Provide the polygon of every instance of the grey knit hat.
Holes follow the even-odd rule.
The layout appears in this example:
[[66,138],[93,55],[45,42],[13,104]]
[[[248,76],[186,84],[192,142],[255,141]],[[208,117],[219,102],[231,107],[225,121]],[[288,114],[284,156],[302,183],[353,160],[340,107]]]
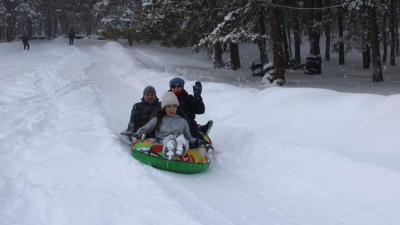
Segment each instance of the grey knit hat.
[[162,98],[161,107],[163,108],[168,105],[178,105],[179,107],[179,102],[176,96],[173,92],[167,92],[163,94]]
[[152,94],[156,95],[156,92],[154,87],[152,86],[147,86],[143,91],[143,96],[148,93],[152,93]]

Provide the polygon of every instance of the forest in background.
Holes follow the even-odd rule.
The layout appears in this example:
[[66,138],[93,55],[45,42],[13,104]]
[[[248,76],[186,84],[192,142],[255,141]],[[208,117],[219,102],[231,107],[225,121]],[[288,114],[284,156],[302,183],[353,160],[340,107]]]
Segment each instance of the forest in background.
[[[285,80],[284,73],[285,68],[302,68],[300,54],[301,36],[307,36],[310,43],[310,51],[305,66],[309,74],[321,74],[321,60],[330,60],[330,52],[337,52],[339,56],[338,65],[345,64],[346,53],[350,51],[358,51],[362,54],[363,68],[373,68],[372,81],[377,82],[383,81],[382,70],[382,62],[395,67],[395,57],[400,55],[399,34],[399,9],[397,0],[309,0],[301,1],[279,0],[131,0],[0,0],[0,40],[9,42],[15,40],[25,32],[30,39],[41,38],[52,39],[67,32],[70,28],[74,28],[77,33],[85,35],[98,34],[110,39],[126,38],[131,45],[134,41],[142,43],[157,41],[167,47],[206,47],[212,54],[215,69],[226,65],[221,56],[225,51],[230,53],[229,67],[233,70],[240,69],[239,46],[243,42],[257,44],[260,55],[260,65],[264,67],[272,62],[274,69],[271,75],[271,82],[275,82],[279,85],[284,85]],[[270,48],[273,52],[273,60],[269,59],[267,53]],[[320,46],[320,38],[326,38],[324,46]],[[320,48],[325,48],[325,56],[320,56]]]

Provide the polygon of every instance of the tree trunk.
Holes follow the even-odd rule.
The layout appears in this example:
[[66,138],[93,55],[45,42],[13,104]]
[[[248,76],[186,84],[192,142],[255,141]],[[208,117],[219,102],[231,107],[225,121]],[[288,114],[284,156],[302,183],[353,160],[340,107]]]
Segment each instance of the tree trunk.
[[286,32],[285,19],[284,15],[285,11],[284,9],[280,9],[279,16],[280,26],[282,41],[283,45],[284,57],[284,65],[287,65],[289,62],[289,50]]
[[299,25],[298,16],[298,10],[294,10],[294,24],[293,28],[294,36],[295,56],[295,60],[296,64],[300,65],[301,64],[300,47],[301,42],[300,37]]
[[64,34],[68,34],[69,28],[70,30],[70,25],[68,19],[65,19]]
[[210,0],[210,9],[215,9],[216,5],[216,0]]
[[39,36],[43,35],[42,34],[43,29],[42,26],[42,21],[43,20],[39,19]]
[[[86,31],[86,35],[91,35],[92,29],[92,12],[93,11],[89,10],[93,8],[93,3],[89,2],[89,5],[88,10],[85,10],[85,24],[87,28]],[[125,4],[127,4],[126,2]],[[128,27],[129,29],[129,26]]]
[[[214,49],[214,63],[213,67],[216,68],[220,68],[224,66],[224,64],[222,58],[223,51],[221,42],[217,42],[213,45]],[[216,9],[215,11],[217,0],[210,0],[209,5],[210,16],[212,21],[216,22],[218,17],[218,13]],[[224,46],[225,48],[225,43]]]
[[222,59],[222,53],[223,53],[222,49],[221,44],[220,42],[216,42],[214,45],[214,50],[215,48],[214,55],[214,68],[220,68],[224,66]]
[[395,35],[396,51],[396,57],[400,55],[400,51],[399,34],[399,23],[398,19],[399,21],[398,7],[398,1],[396,0],[395,3],[395,18],[394,22],[395,21],[394,25],[395,31]]
[[257,41],[260,53],[260,59],[263,65],[269,63],[268,55],[267,54],[266,37],[266,30],[265,26],[264,13],[265,9],[263,5],[260,9],[259,20],[259,35],[262,37],[257,40]]
[[292,58],[293,56],[292,47],[291,32],[291,24],[288,24],[287,29],[288,42],[289,52],[289,58]]
[[391,44],[390,61],[390,65],[395,66],[395,44],[396,46],[395,39],[395,26],[394,28],[395,22],[394,23],[395,17],[395,0],[391,0],[390,2],[391,7],[390,12],[390,24],[391,40]]
[[382,62],[386,64],[387,52],[387,36],[386,38],[387,33],[386,31],[387,27],[387,23],[386,19],[387,15],[388,14],[384,13],[383,18],[382,36],[383,46],[383,51]]
[[262,39],[257,39],[258,49],[259,47],[260,58],[262,65],[264,65],[268,63],[268,60],[266,48]]
[[[284,25],[283,29],[285,29],[285,35],[287,38],[287,50],[288,52],[287,57],[288,55],[286,64],[289,62],[292,57],[292,51],[291,32],[291,28],[293,21],[293,10],[289,9],[291,10],[287,10],[287,13],[283,13],[286,17],[284,18],[282,14],[282,20],[281,20],[283,24],[287,24],[285,25]],[[291,5],[291,1],[289,0],[284,0],[283,2],[285,6],[289,6]]]
[[15,27],[13,18],[11,17],[13,16],[11,16],[7,18],[7,23],[8,25],[6,31],[6,38],[7,42],[11,42],[13,39],[13,35],[12,35],[14,31],[13,27],[14,28]]
[[[310,34],[309,33],[310,41],[310,54],[316,56],[320,55],[320,45],[319,47],[320,34],[319,30],[315,26],[316,23],[321,23],[321,13],[319,9],[318,11],[312,10],[308,10],[308,15],[309,21],[308,25]],[[307,7],[310,8],[316,8],[314,7],[320,5],[320,0],[307,0]]]
[[[325,19],[329,21],[325,21],[325,34],[326,38],[325,55],[325,60],[328,61],[330,60],[330,43],[331,39],[330,34],[331,24],[330,20],[331,16],[331,12],[329,8],[327,9],[326,10]],[[325,0],[325,7],[329,7],[330,6],[330,2],[329,0]]]
[[57,16],[54,12],[54,21],[53,19],[54,24],[53,27],[54,25],[54,30],[52,36],[53,34],[53,39],[57,37],[59,33],[58,30],[58,21]]
[[[343,9],[344,8],[340,7],[338,9],[338,24],[339,42],[339,65],[343,65],[345,64],[344,51],[343,34],[343,17],[342,12],[343,14]],[[340,6],[341,2],[341,1],[339,1],[338,3]]]
[[371,58],[370,53],[370,47],[368,43],[364,43],[363,46],[363,52],[362,50],[363,58],[363,69],[369,69],[370,67]]
[[289,62],[289,50],[286,32],[285,26],[284,23],[283,25],[284,21],[283,13],[280,13],[281,16],[280,20],[282,24],[280,27],[281,33],[282,33],[282,37],[284,53],[284,65],[287,65]]
[[46,32],[47,38],[48,40],[52,39],[52,34],[51,19],[51,11],[50,6],[48,6],[46,18],[45,17],[46,23]]
[[239,55],[239,51],[238,44],[236,43],[230,43],[230,50],[231,62],[232,70],[236,70],[235,71],[241,68]]
[[91,35],[92,33],[92,21],[93,23],[92,19],[92,15],[90,9],[88,13],[87,12],[88,18],[88,27],[87,31],[88,29],[87,33],[88,31],[87,35]]
[[27,18],[27,35],[29,39],[32,39],[33,33],[33,25],[32,20],[30,15],[28,15]]
[[[273,54],[274,72],[274,76],[273,80],[278,81],[277,83],[279,86],[283,86],[285,81],[284,70],[282,44],[282,40],[280,28],[281,27],[281,23],[279,13],[279,8],[275,7],[271,4],[271,23],[273,46]],[[272,0],[272,4],[277,4],[277,0]]]
[[370,39],[372,54],[373,75],[373,82],[382,82],[383,80],[382,69],[380,56],[378,31],[376,13],[375,9],[375,5],[368,7],[370,18]]

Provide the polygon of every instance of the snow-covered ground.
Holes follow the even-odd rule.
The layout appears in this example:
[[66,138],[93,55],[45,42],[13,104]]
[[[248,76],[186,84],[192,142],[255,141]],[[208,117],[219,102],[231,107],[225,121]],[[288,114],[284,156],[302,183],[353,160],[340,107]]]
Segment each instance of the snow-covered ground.
[[[210,61],[203,52],[197,54],[187,49],[165,49],[154,44],[147,46],[138,45],[130,46],[113,41],[77,40],[75,46],[69,46],[65,39],[60,38],[53,41],[31,41],[31,50],[23,52],[21,43],[0,43],[0,209],[0,224],[186,224],[400,224],[400,119],[399,70],[395,67],[385,66],[384,76],[385,82],[373,84],[370,70],[362,70],[359,56],[355,52],[347,56],[346,66],[337,67],[334,54],[331,62],[324,62],[323,74],[316,76],[305,75],[300,71],[287,71],[287,86],[266,88],[260,85],[261,77],[251,77],[248,67],[258,56],[251,46],[241,45],[241,57],[244,69],[234,72],[223,69],[213,69]],[[209,169],[200,174],[186,175],[158,170],[137,161],[130,155],[130,148],[117,139],[117,134],[127,126],[132,105],[141,99],[144,86],[153,85],[160,97],[168,88],[168,81],[175,76],[182,76],[186,81],[185,88],[192,94],[191,87],[197,79],[203,81],[203,98],[206,105],[206,114],[198,116],[198,122],[203,123],[210,119],[214,120],[214,126],[210,133],[216,151]]]

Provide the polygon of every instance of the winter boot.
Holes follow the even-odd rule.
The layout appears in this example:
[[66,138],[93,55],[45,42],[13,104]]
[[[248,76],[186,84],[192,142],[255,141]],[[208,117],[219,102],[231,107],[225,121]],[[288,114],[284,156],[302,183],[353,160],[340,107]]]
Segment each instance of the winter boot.
[[184,155],[185,153],[186,155],[186,140],[183,134],[179,133],[176,136],[176,151],[175,153],[180,156]]
[[176,142],[173,140],[169,140],[166,145],[167,146],[164,146],[163,152],[164,158],[166,158],[168,160],[173,160],[174,156],[174,152],[176,149]]
[[211,145],[212,144],[207,144],[206,146],[208,158],[211,159],[212,155],[213,155],[214,149]]
[[204,134],[208,135],[208,134],[210,131],[213,124],[213,122],[214,121],[210,120],[206,123],[208,124],[203,125],[199,125],[198,128],[199,132],[200,132]]

